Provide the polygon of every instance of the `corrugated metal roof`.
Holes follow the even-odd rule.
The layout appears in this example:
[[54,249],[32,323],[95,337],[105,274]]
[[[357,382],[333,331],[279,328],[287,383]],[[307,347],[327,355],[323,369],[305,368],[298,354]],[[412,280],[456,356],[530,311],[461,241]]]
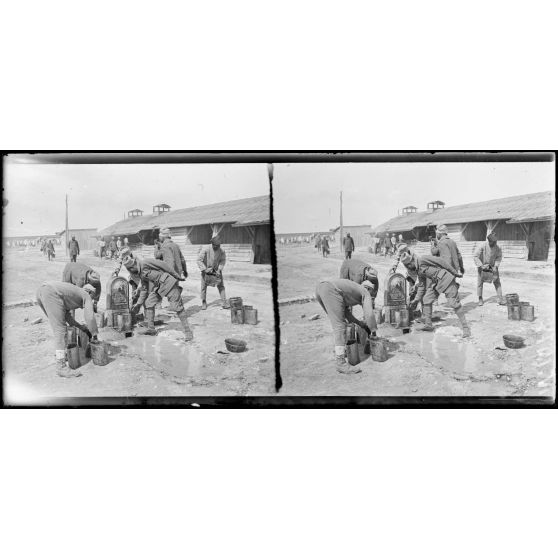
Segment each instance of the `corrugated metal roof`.
[[270,200],[268,196],[255,197],[216,203],[207,205],[174,210],[153,216],[132,217],[118,222],[100,231],[100,235],[110,235],[133,234],[143,230],[164,227],[176,227],[193,226],[214,223],[233,223],[238,226],[243,226],[256,223],[261,224],[269,223],[269,210]]
[[549,220],[555,217],[554,191],[548,191],[497,199],[455,206],[437,210],[433,212],[424,211],[395,217],[376,227],[371,231],[376,233],[391,232],[402,232],[409,231],[417,227],[424,227],[430,225],[463,223],[479,221],[500,220],[515,222],[526,220]]

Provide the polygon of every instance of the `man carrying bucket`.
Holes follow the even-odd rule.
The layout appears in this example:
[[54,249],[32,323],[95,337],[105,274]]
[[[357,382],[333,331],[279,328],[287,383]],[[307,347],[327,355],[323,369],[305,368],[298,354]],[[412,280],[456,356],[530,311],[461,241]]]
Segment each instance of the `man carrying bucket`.
[[[68,369],[66,365],[65,345],[66,329],[66,324],[80,329],[95,340],[98,332],[97,325],[94,314],[92,297],[95,293],[95,288],[88,284],[81,288],[69,283],[56,281],[42,283],[37,292],[37,298],[38,304],[48,318],[54,335],[56,367],[58,375],[62,377],[76,377],[81,375],[80,371]],[[83,308],[86,325],[80,324],[72,317],[72,312],[79,308]]]
[[[345,356],[346,334],[346,322],[357,324],[372,336],[376,336],[377,325],[374,314],[371,292],[375,288],[371,282],[366,280],[360,285],[353,281],[346,279],[335,279],[318,283],[316,290],[316,299],[327,314],[332,326],[334,338],[336,370],[340,373],[347,374],[359,373],[361,369],[348,363]],[[362,305],[364,314],[364,323],[352,315],[351,308],[356,305]]]
[[477,248],[474,254],[474,262],[478,270],[477,288],[478,302],[479,307],[483,305],[483,282],[493,282],[498,297],[498,301],[501,306],[506,304],[502,293],[502,289],[498,269],[502,260],[502,253],[501,249],[497,244],[497,238],[493,231],[487,237],[487,242],[481,246]]
[[202,309],[206,311],[207,307],[206,298],[207,286],[216,286],[219,292],[222,303],[222,308],[227,309],[231,307],[227,300],[225,290],[222,273],[226,262],[226,256],[225,252],[221,247],[221,242],[218,236],[214,235],[211,240],[211,244],[200,251],[197,261],[201,274],[201,291]]
[[462,277],[462,273],[449,265],[444,259],[434,256],[418,256],[410,251],[404,251],[400,254],[401,262],[406,267],[410,274],[418,276],[418,285],[415,298],[410,305],[410,310],[414,311],[419,302],[422,302],[424,321],[423,331],[433,331],[432,318],[432,305],[437,299],[440,293],[445,294],[448,306],[454,309],[463,329],[463,337],[470,337],[471,333],[465,317],[465,313],[459,300],[458,291],[459,287],[455,280],[456,277]]

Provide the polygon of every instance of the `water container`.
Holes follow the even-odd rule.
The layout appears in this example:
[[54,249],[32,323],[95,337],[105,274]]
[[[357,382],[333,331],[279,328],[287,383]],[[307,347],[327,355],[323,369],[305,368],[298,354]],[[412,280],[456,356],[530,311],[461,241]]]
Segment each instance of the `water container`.
[[258,321],[258,316],[257,311],[258,310],[251,307],[246,307],[245,305],[244,310],[244,323],[252,325],[257,325]]
[[77,343],[68,344],[67,349],[68,364],[71,369],[76,369],[80,367],[81,363],[80,364],[79,348]]
[[527,303],[528,304],[521,304],[519,308],[520,308],[520,318],[521,320],[530,321],[530,322],[534,321],[534,307],[531,305]]
[[386,347],[383,339],[375,338],[370,338],[371,350],[371,356],[373,360],[379,362],[383,362],[387,360],[388,356]]
[[231,307],[231,308],[240,309],[242,309],[243,305],[243,302],[241,297],[232,297],[229,299],[229,303]]
[[520,308],[522,308],[518,305],[510,305],[512,304],[508,305],[508,319],[513,320],[519,320],[521,319]]
[[518,305],[519,303],[519,295],[516,293],[513,293],[505,295],[507,305]]
[[359,345],[355,340],[351,340],[346,342],[346,348],[347,358],[350,365],[354,366],[360,363],[359,349]]
[[106,344],[102,341],[90,341],[91,355],[94,364],[101,366],[108,364],[108,352]]
[[347,325],[345,330],[346,342],[352,341],[356,341],[356,331],[355,324],[352,323]]

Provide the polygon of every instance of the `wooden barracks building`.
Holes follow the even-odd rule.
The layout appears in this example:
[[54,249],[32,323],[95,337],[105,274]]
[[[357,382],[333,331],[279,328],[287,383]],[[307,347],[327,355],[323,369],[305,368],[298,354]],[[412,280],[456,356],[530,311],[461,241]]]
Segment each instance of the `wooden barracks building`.
[[180,247],[187,261],[195,261],[201,246],[209,244],[212,234],[219,234],[224,249],[229,260],[265,264],[271,264],[270,196],[255,197],[211,204],[209,205],[172,210],[170,206],[164,203],[153,206],[151,214],[147,215],[140,209],[128,210],[128,218],[120,221],[98,232],[98,237],[102,237],[108,242],[112,236],[123,238],[127,237],[133,251],[140,252],[144,257],[153,257],[153,246],[161,228],[169,228],[173,239]]
[[553,191],[548,191],[448,207],[441,201],[430,202],[424,212],[413,206],[407,206],[401,210],[399,215],[372,229],[369,233],[374,236],[397,235],[402,234],[405,241],[413,245],[418,253],[430,251],[430,238],[434,237],[436,225],[441,224],[447,225],[450,237],[455,240],[464,256],[471,256],[478,244],[485,242],[488,231],[495,231],[504,257],[541,261],[555,261],[554,229],[555,225],[555,200]]

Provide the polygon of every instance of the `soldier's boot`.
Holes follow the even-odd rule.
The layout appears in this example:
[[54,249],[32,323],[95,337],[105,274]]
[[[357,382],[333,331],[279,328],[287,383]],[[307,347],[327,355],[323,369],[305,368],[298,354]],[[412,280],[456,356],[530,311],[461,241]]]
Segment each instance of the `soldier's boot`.
[[455,312],[459,319],[461,323],[463,331],[462,337],[467,338],[471,336],[471,332],[465,316],[465,312],[463,308],[462,307],[457,310],[455,310]]
[[207,305],[206,300],[202,300],[202,310],[207,310]]
[[184,338],[186,342],[193,340],[193,333],[189,325],[186,314],[185,310],[182,310],[176,314],[179,318],[181,322],[184,332],[185,336]]
[[428,304],[423,306],[423,319],[424,325],[419,329],[422,331],[435,331],[432,322],[432,305]]
[[478,306],[483,306],[484,302],[482,297],[479,297],[478,304]]
[[497,295],[498,297],[498,301],[499,305],[506,305],[506,302],[503,296],[501,286],[496,288]]
[[222,303],[222,308],[225,309],[230,309],[230,305],[226,297],[225,289],[223,289],[220,293],[220,295]]
[[151,336],[157,335],[157,331],[154,326],[155,310],[154,308],[150,308],[145,310],[145,315],[147,323],[147,329],[141,333],[145,335],[153,335]]
[[356,366],[351,366],[346,360],[345,355],[336,355],[336,371],[343,374],[353,374],[360,373],[361,369]]
[[483,297],[483,285],[482,283],[478,286],[477,287],[478,305],[481,306],[484,304]]

